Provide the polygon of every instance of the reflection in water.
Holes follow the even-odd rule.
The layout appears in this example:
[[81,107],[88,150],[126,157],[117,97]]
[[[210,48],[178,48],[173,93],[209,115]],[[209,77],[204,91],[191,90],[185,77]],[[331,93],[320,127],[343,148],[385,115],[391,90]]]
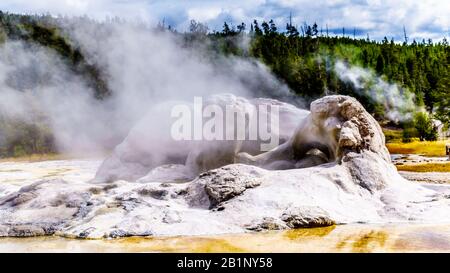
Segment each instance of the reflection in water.
[[388,233],[384,231],[376,231],[372,230],[372,231],[360,233],[362,234],[358,236],[356,235],[348,236],[339,242],[336,246],[336,250],[343,250],[351,244],[352,252],[372,252],[378,249],[383,249],[389,237]]
[[327,235],[334,230],[336,226],[327,226],[329,227],[311,228],[295,229],[284,232],[284,236],[288,239],[293,240],[301,240],[310,237],[322,237]]
[[[399,250],[407,248],[408,249],[412,249],[416,251],[420,251],[428,246],[433,245],[436,249],[440,249],[447,252],[450,252],[450,230],[447,230],[447,233],[441,233],[433,227],[429,227],[421,232],[414,231],[408,234],[403,238],[399,238],[395,243],[394,248]],[[408,240],[408,237],[417,238],[417,240]]]
[[375,248],[379,247],[383,248],[388,238],[388,233],[387,233],[383,231],[372,231],[367,234],[366,234],[361,237],[356,241],[353,244],[353,251],[356,252],[371,252],[372,249],[377,249]]
[[450,225],[431,226],[417,225],[376,226],[371,225],[342,225],[322,228],[301,229],[277,232],[251,233],[247,234],[212,236],[189,236],[142,238],[137,237],[111,240],[80,240],[55,237],[25,238],[0,238],[0,252],[415,252],[450,252]]

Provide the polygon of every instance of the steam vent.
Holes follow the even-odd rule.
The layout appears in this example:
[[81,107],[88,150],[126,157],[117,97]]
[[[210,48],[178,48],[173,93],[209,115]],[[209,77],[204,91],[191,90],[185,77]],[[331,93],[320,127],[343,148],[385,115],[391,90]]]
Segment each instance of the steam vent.
[[33,236],[53,234],[72,237],[89,238],[159,235],[189,235],[214,234],[324,226],[359,222],[370,223],[403,222],[438,223],[450,218],[450,193],[412,183],[402,178],[391,163],[381,128],[356,99],[345,96],[328,96],[312,102],[309,112],[275,100],[263,99],[249,100],[231,95],[217,95],[208,99],[206,103],[231,104],[242,111],[260,104],[280,105],[280,146],[262,154],[255,151],[259,141],[246,141],[221,143],[217,140],[206,143],[184,142],[178,143],[162,133],[165,124],[159,116],[149,113],[103,163],[93,181],[68,182],[61,180],[43,180],[23,187],[0,198],[0,236]]

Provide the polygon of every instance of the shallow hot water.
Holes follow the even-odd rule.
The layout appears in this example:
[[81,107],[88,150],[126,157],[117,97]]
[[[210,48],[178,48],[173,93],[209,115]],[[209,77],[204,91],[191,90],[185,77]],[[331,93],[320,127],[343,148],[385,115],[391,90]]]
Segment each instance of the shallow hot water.
[[142,238],[134,237],[122,239],[100,240],[83,240],[54,237],[19,238],[6,238],[0,239],[0,252],[450,252],[450,225],[430,226],[414,225],[379,226],[369,225],[345,225],[322,228],[288,230],[290,231],[214,236],[192,236],[172,237]]

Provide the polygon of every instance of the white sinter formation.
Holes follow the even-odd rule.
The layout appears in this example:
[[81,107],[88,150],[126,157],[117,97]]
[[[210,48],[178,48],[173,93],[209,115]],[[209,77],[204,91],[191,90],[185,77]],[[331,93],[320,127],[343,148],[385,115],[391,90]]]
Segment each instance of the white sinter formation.
[[30,236],[54,234],[84,238],[119,237],[125,236],[214,234],[318,226],[358,222],[373,223],[399,222],[446,223],[450,221],[450,189],[444,186],[437,190],[407,181],[400,176],[391,162],[380,126],[355,98],[344,96],[327,96],[311,103],[311,112],[298,109],[291,105],[272,100],[260,99],[249,100],[229,95],[211,97],[206,103],[232,104],[243,111],[260,103],[280,104],[280,139],[285,140],[280,146],[266,153],[258,153],[255,148],[259,141],[219,142],[175,142],[164,132],[170,124],[161,111],[152,112],[136,126],[99,169],[94,181],[43,180],[6,194],[0,190],[0,236]]

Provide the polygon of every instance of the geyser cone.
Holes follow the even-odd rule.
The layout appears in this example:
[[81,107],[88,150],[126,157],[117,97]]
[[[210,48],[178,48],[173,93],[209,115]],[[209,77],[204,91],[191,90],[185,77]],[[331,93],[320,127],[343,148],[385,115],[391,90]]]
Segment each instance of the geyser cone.
[[[59,180],[43,180],[26,186],[5,196],[0,196],[0,236],[27,236],[55,234],[85,238],[118,237],[125,236],[214,234],[277,229],[324,226],[336,224],[363,222],[370,223],[402,222],[439,223],[448,223],[450,216],[450,188],[443,187],[438,191],[410,182],[400,177],[390,160],[381,129],[369,113],[354,98],[343,96],[328,96],[313,102],[310,114],[299,119],[299,125],[288,141],[271,151],[255,156],[240,153],[237,157],[253,164],[232,164],[204,172],[190,182],[176,183],[191,166],[173,165],[157,168],[143,180],[146,184],[108,179],[97,185],[82,181],[70,182]],[[135,164],[148,168],[147,162],[142,163],[127,148],[135,148],[129,138],[116,151],[116,156],[126,153],[133,162],[123,162],[121,157],[116,162],[120,168],[115,170],[133,170]],[[265,166],[275,162],[286,162],[291,165],[305,168],[282,170],[268,170],[254,165]],[[306,168],[305,162],[313,156],[325,158],[320,165]],[[112,165],[104,164],[102,171],[108,171],[107,167]]]

